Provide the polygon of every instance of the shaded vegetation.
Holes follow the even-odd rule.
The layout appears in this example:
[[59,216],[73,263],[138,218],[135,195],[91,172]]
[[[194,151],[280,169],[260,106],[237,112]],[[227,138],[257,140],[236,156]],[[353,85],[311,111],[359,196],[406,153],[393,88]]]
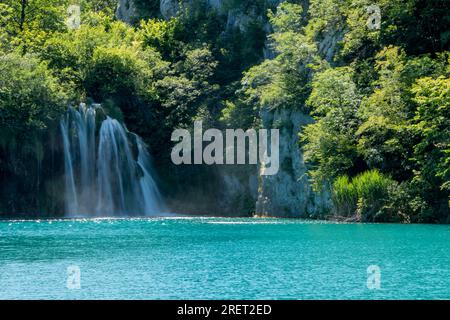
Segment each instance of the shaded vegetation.
[[[450,3],[444,0],[421,1],[417,0],[319,0],[282,2],[276,9],[267,1],[224,1],[223,10],[212,10],[204,1],[196,0],[185,6],[171,19],[163,20],[159,11],[159,1],[136,1],[142,20],[131,26],[116,20],[114,13],[117,4],[114,0],[77,1],[82,6],[81,27],[71,31],[66,25],[68,0],[4,0],[0,5],[0,154],[1,182],[15,178],[22,181],[2,191],[0,210],[14,212],[29,210],[56,210],[56,205],[41,204],[51,193],[37,172],[46,159],[45,150],[58,151],[49,145],[57,129],[57,123],[67,106],[81,101],[102,103],[108,113],[123,120],[130,130],[140,135],[148,142],[169,194],[181,192],[188,182],[209,189],[217,185],[204,183],[205,179],[214,180],[215,171],[211,168],[181,168],[167,165],[171,147],[170,134],[174,128],[190,127],[195,119],[202,119],[206,125],[221,128],[247,128],[261,126],[260,110],[291,109],[311,115],[316,121],[302,129],[299,135],[299,146],[309,167],[309,178],[316,189],[329,189],[332,193],[336,214],[359,217],[367,221],[450,222]],[[368,28],[369,15],[367,6],[379,5],[381,15],[380,28]],[[39,194],[36,199],[16,200],[4,195],[13,192]],[[229,24],[228,10],[246,15],[247,19]],[[59,169],[52,163],[43,172],[59,174]],[[29,168],[30,159],[36,160],[36,167]],[[30,206],[18,206],[19,201]],[[266,48],[267,59],[262,58]]]

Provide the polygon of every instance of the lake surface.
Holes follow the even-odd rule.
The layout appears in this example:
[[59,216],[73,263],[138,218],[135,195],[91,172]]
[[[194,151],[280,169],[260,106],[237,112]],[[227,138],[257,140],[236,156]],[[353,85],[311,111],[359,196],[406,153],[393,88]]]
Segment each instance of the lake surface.
[[[426,299],[450,299],[450,227],[442,225],[344,224],[293,220],[267,219],[177,218],[28,221],[0,221],[0,299]],[[367,268],[372,265],[380,270],[379,289],[376,289],[376,274],[372,274],[368,282]]]

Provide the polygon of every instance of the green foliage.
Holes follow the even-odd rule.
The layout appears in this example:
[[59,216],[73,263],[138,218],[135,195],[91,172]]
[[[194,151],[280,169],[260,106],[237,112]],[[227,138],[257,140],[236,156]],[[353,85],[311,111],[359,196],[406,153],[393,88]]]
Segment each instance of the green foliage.
[[286,2],[282,2],[278,7],[275,12],[270,10],[268,14],[269,19],[276,33],[291,32],[291,31],[296,32],[300,31],[303,24],[302,17],[303,9],[301,6]]
[[[311,0],[309,7],[309,14],[311,18],[306,29],[308,34],[317,41],[321,41],[328,37],[334,37],[341,44],[335,48],[337,54],[334,58],[348,62],[355,59],[364,59],[372,56],[388,44],[404,47],[409,54],[423,54],[433,52],[441,52],[450,49],[450,20],[449,16],[450,4],[444,0],[432,0],[428,1],[414,0],[344,0]],[[371,17],[367,9],[370,6],[377,6],[380,10],[381,17],[379,29],[367,28],[368,22]]]
[[120,22],[115,22],[103,13],[91,13],[85,17],[86,23],[76,30],[69,32],[56,34],[48,40],[38,52],[43,59],[49,62],[50,67],[54,68],[61,80],[72,85],[75,89],[74,96],[81,98],[89,97],[99,102],[109,99],[116,100],[117,104],[122,105],[148,95],[151,91],[151,83],[162,77],[168,65],[161,58],[153,49],[143,46],[141,35],[125,24]]
[[313,125],[306,126],[302,132],[303,138],[306,144],[303,148],[305,160],[313,167],[308,171],[316,190],[320,190],[328,181],[332,181],[334,177],[351,172],[352,174],[355,170],[354,168],[358,163],[358,156],[355,144],[355,139],[351,132],[346,132],[338,133],[330,127],[329,123],[334,121],[330,118],[320,121]]
[[[172,71],[169,76],[157,82],[156,90],[163,107],[161,111],[168,127],[189,125],[192,116],[205,109],[205,104],[208,104],[208,113],[213,114],[213,118],[220,121],[221,106],[236,104],[247,110],[247,105],[235,93],[243,71],[261,58],[265,37],[262,24],[255,19],[241,27],[227,25],[227,17],[223,12],[209,9],[204,1],[194,1],[188,5],[183,5],[176,18],[165,20],[152,19],[141,23],[139,32],[143,38],[144,44],[158,50],[164,59],[172,63]],[[240,3],[234,3],[229,2],[223,5],[242,8],[240,10],[252,12],[259,9],[258,4]],[[181,84],[185,85],[188,90],[181,88]],[[172,90],[179,87],[177,91]],[[252,113],[250,108],[248,114]]]
[[162,106],[165,110],[166,113],[165,118],[166,124],[169,128],[174,127],[178,124],[183,124],[187,126],[196,113],[197,109],[193,106],[197,105],[197,100],[201,98],[202,93],[199,89],[195,87],[193,82],[186,78],[181,76],[181,77],[168,76],[159,81],[155,85],[161,100],[163,101]]
[[359,153],[369,168],[378,168],[399,179],[407,178],[408,174],[406,170],[410,168],[409,161],[411,154],[409,150],[414,142],[414,131],[409,128],[407,120],[411,117],[410,103],[408,105],[408,86],[404,78],[404,73],[406,62],[406,57],[403,51],[395,47],[386,47],[375,56],[375,68],[379,78],[372,83],[374,89],[372,93],[364,98],[358,111],[358,115],[362,121],[356,133],[358,140],[357,147]]
[[175,38],[175,32],[178,25],[178,20],[174,18],[171,19],[166,21],[166,20],[151,19],[147,21],[142,20],[140,27],[140,32],[143,37],[145,45],[152,47],[159,51],[165,59],[174,59],[176,55],[180,49],[181,44]]
[[[402,184],[389,188],[389,204],[384,211],[384,219],[400,219],[406,221],[433,221],[433,217],[439,221],[446,221],[448,215],[449,179],[448,161],[449,121],[447,94],[448,79],[440,74],[448,75],[448,54],[437,54],[434,59],[427,55],[416,57],[408,57],[404,51],[397,47],[389,46],[377,53],[373,65],[376,77],[370,74],[372,81],[361,81],[367,85],[364,91],[354,83],[355,71],[345,67],[332,68],[315,74],[312,83],[312,91],[307,101],[317,122],[306,126],[301,134],[305,159],[311,166],[308,173],[317,189],[329,182],[345,191],[345,180],[337,180],[339,176],[348,175],[353,176],[368,169],[378,169]],[[361,198],[357,207],[351,201],[338,209],[349,213],[365,207],[365,198]],[[402,196],[411,201],[402,200]]]
[[17,35],[24,32],[49,31],[61,30],[64,24],[63,16],[62,12],[63,6],[67,1],[63,0],[29,0],[25,1],[11,0],[2,1],[4,5],[10,8],[10,12],[12,16],[9,27],[11,32],[13,32]]
[[382,117],[391,123],[399,123],[408,118],[408,110],[402,95],[405,88],[401,78],[404,67],[404,63],[405,55],[403,51],[395,47],[389,47],[384,49],[376,55],[376,61],[375,68],[379,75],[378,80],[374,82],[375,89],[373,93],[364,101],[360,111],[362,118],[367,119],[371,117]]
[[345,175],[339,177],[334,181],[333,186],[333,194],[332,192],[334,207],[335,205],[336,214],[344,216],[350,216],[355,214],[357,208],[358,200],[358,193],[355,186],[349,178],[349,177]]
[[117,7],[118,1],[116,0],[78,0],[76,1],[72,1],[72,3],[81,5],[80,6],[82,11],[85,12],[104,12],[109,15],[110,15],[114,14]]
[[[146,138],[157,161],[166,162],[170,149],[170,134],[175,127],[190,127],[194,120],[201,119],[209,126],[250,128],[262,125],[261,113],[284,109],[309,114],[316,121],[300,129],[300,143],[314,189],[331,188],[337,214],[345,216],[360,215],[364,221],[449,222],[450,166],[450,77],[450,2],[442,0],[319,0],[282,2],[275,10],[273,1],[261,0],[254,1],[224,0],[220,10],[214,10],[203,0],[183,1],[175,18],[161,20],[158,0],[136,1],[137,9],[143,19],[131,26],[116,20],[114,16],[117,0],[3,0],[0,6],[0,116],[2,147],[28,140],[23,149],[36,149],[37,160],[42,161],[44,152],[38,138],[53,126],[70,103],[95,101],[101,103],[108,112],[122,118],[128,128]],[[78,29],[69,31],[65,24],[68,4],[81,4],[83,25]],[[366,7],[377,4],[381,12],[380,29],[368,29],[369,14]],[[292,129],[292,122],[271,124],[282,129]],[[286,168],[292,167],[291,159],[287,158],[281,165]],[[2,152],[0,159],[4,164],[8,153]],[[263,51],[270,58],[263,60]]]
[[34,136],[56,123],[66,108],[67,99],[64,86],[60,85],[58,79],[53,76],[46,63],[39,61],[36,57],[29,55],[22,56],[12,53],[0,56],[0,136],[7,140],[3,142],[18,140],[33,140]]
[[97,101],[104,101],[108,99],[113,99],[119,102],[125,103],[134,97],[146,95],[146,90],[149,90],[153,76],[153,70],[149,68],[148,61],[145,56],[140,56],[139,53],[131,48],[107,48],[99,47],[94,50],[92,61],[89,63],[90,67],[87,71],[84,81],[84,85],[87,91],[87,95]]
[[393,180],[381,174],[377,170],[372,170],[363,173],[357,176],[352,180],[358,195],[358,203],[357,214],[361,215],[364,221],[378,221],[384,218],[382,210],[384,205],[387,201],[389,188],[396,183]]
[[200,48],[187,51],[183,57],[184,59],[173,65],[173,72],[156,82],[154,87],[162,107],[161,111],[163,115],[165,124],[167,129],[171,130],[176,127],[190,126],[194,120],[195,116],[202,110],[215,107],[212,102],[216,100],[215,93],[218,89],[216,85],[211,84],[211,78],[214,74],[217,64],[210,50],[206,48]]
[[341,175],[353,173],[358,165],[358,156],[356,146],[357,142],[355,133],[360,122],[357,116],[358,105],[361,99],[352,80],[352,70],[346,67],[341,68],[329,69],[315,75],[312,84],[312,92],[307,102],[316,118],[317,122],[306,126],[301,134],[304,145],[304,154],[305,160],[313,165],[309,173],[317,189],[325,182]]
[[13,46],[18,46],[22,52],[26,52],[31,48],[40,47],[53,32],[61,31],[65,29],[65,5],[68,0],[29,0],[25,1],[11,0],[4,0],[0,12],[7,17],[3,19],[3,27],[9,37],[9,40]]
[[442,52],[450,49],[450,39],[449,35],[450,25],[450,3],[445,0],[435,0],[423,1],[419,0],[399,1],[392,1],[384,0],[383,4],[385,7],[388,24],[383,34],[383,41],[393,43],[397,45],[405,47],[408,53],[417,55],[425,53]]
[[231,1],[224,3],[224,7],[234,8],[239,7],[240,12],[248,14],[252,19],[245,21],[236,20],[234,24],[229,24],[227,11],[213,10],[208,6],[207,1],[195,0],[183,6],[174,21],[173,36],[176,44],[173,49],[171,60],[177,60],[177,56],[182,55],[185,51],[208,46],[219,65],[215,73],[214,82],[227,87],[230,83],[241,80],[242,72],[261,60],[266,38],[263,22],[258,19],[257,14],[264,12],[259,5],[260,1],[249,3],[250,2]]
[[12,26],[13,12],[12,8],[6,5],[7,4],[0,3],[0,50],[9,49],[10,47],[9,43],[10,43],[13,30]]
[[333,185],[333,202],[336,208],[336,213],[346,216],[350,216],[356,213],[363,221],[390,221],[392,217],[386,217],[386,205],[389,201],[389,191],[396,186],[395,181],[375,170],[369,170],[358,175],[351,180],[346,176],[342,176],[336,179]]
[[247,106],[243,101],[239,99],[236,103],[229,101],[225,101],[225,106],[222,111],[222,114],[219,120],[225,127],[232,128],[241,128],[245,130],[248,129],[257,127],[260,125],[260,121],[257,110],[254,107],[253,109]]
[[212,78],[216,69],[218,64],[211,52],[208,48],[198,48],[187,52],[184,60],[182,63],[182,69],[187,77],[197,82],[206,82]]
[[397,216],[402,221],[407,222],[430,223],[448,223],[450,220],[444,216],[445,217],[441,217],[435,212],[436,208],[432,206],[424,196],[424,188],[425,184],[423,182],[416,180],[409,181],[406,181],[394,186],[389,189],[388,201],[384,209],[387,215],[393,217]]
[[316,74],[312,82],[312,91],[306,103],[311,107],[311,113],[314,115],[323,116],[337,109],[341,109],[345,112],[354,114],[358,107],[361,101],[361,97],[358,92],[355,83],[353,82],[352,75],[354,71],[348,67],[344,67],[340,68],[328,69]]
[[310,92],[310,85],[309,81],[312,71],[322,67],[323,62],[318,56],[316,44],[309,39],[300,28],[301,23],[300,14],[303,10],[299,5],[287,3],[282,3],[277,9],[277,11],[269,13],[270,22],[275,26],[275,32],[270,35],[273,50],[278,54],[273,60],[266,60],[261,64],[252,68],[245,74],[242,82],[245,92],[249,99],[253,100],[259,104],[261,108],[265,108],[271,110],[279,108],[304,109],[304,103]]
[[[414,148],[414,159],[418,166],[415,179],[424,183],[439,187],[441,193],[449,199],[450,195],[450,88],[450,78],[442,77],[435,79],[428,77],[419,79],[413,87],[412,91],[415,95],[414,99],[418,106],[414,120],[414,127],[420,131],[421,135],[421,140]],[[439,192],[439,190],[432,188],[433,192]]]

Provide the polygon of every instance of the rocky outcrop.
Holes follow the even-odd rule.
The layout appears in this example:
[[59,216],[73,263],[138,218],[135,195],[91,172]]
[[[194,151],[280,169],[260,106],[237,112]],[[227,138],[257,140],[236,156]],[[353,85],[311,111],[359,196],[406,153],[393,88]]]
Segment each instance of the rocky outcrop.
[[345,31],[339,29],[331,30],[323,34],[321,39],[318,40],[318,49],[324,59],[332,63],[335,56],[340,48],[340,44],[344,37]]
[[222,214],[233,216],[250,216],[254,214],[255,210],[255,205],[258,195],[258,173],[254,166],[250,165],[244,165],[242,166],[222,166],[219,170],[220,184],[222,185],[221,192],[219,199],[218,207],[222,209],[221,215]]
[[134,23],[138,18],[138,14],[135,3],[133,2],[136,0],[119,0],[119,1],[116,12],[116,17],[120,20],[130,24]]
[[172,17],[176,16],[180,8],[179,1],[177,0],[160,0],[160,10],[161,14],[164,18],[165,19],[169,19]]
[[[307,175],[308,168],[304,161],[299,139],[299,133],[305,125],[314,122],[311,117],[297,110],[279,110],[275,111],[262,111],[261,116],[265,128],[280,128],[280,169],[277,175],[265,176],[257,172],[262,168],[249,167],[243,170],[238,168],[224,166],[218,169],[217,182],[221,187],[220,194],[215,202],[218,208],[213,210],[228,215],[238,215],[247,214],[248,210],[262,216],[298,217],[316,217],[327,212],[331,205],[330,197],[326,190],[320,193],[314,192]],[[261,24],[265,32],[269,34],[272,30],[265,16],[265,12],[258,12],[255,6],[238,4],[230,5],[231,1],[225,0],[205,0],[211,10],[215,10],[227,19],[223,32],[232,32],[237,29],[245,33],[249,25],[255,21]],[[323,41],[320,41],[319,49],[327,60],[331,61],[337,49],[337,45],[342,38],[342,32],[338,31],[323,35]],[[185,0],[180,3],[178,0],[160,0],[160,13],[163,18],[168,19],[177,15],[183,6],[188,6],[192,0]],[[266,59],[274,58],[275,54],[270,48],[267,41],[263,54]],[[284,0],[266,0],[267,7],[275,7]],[[133,6],[121,15],[125,17],[133,17]],[[305,0],[303,4],[306,10],[309,2]],[[120,2],[132,2],[137,0],[120,0]],[[192,202],[192,198],[187,199]]]
[[[256,214],[264,216],[303,217],[315,217],[323,215],[329,212],[332,206],[329,190],[325,187],[319,192],[315,192],[312,187],[307,174],[308,168],[304,161],[299,136],[304,126],[314,121],[311,117],[299,111],[293,110],[278,110],[274,111],[262,111],[261,116],[265,128],[280,127],[280,170],[278,174],[273,176],[260,176]],[[331,64],[339,48],[339,44],[346,32],[340,29],[330,29],[323,33],[320,39],[317,39],[319,55]]]
[[279,128],[280,132],[279,158],[280,162],[280,168],[278,174],[271,176],[260,175],[259,179],[258,198],[256,206],[256,215],[263,216],[292,217],[316,217],[326,213],[330,205],[329,196],[326,191],[318,193],[313,191],[311,184],[308,180],[307,172],[308,168],[304,161],[302,151],[299,144],[299,134],[304,126],[313,122],[312,118],[299,111],[282,109],[284,110],[266,111],[261,112],[264,128]]

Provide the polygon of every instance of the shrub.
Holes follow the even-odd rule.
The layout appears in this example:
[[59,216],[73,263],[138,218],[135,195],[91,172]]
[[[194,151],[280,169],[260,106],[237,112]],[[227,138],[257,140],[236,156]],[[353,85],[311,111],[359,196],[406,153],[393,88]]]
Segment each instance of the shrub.
[[336,179],[333,185],[333,201],[335,208],[337,214],[346,216],[353,215],[358,215],[362,221],[383,221],[390,220],[386,213],[385,206],[388,202],[390,189],[397,184],[396,182],[376,170],[370,170],[358,175],[351,180],[346,176],[342,176]]
[[336,210],[337,214],[345,216],[349,216],[355,213],[356,209],[358,196],[357,191],[354,185],[350,180],[348,176],[341,176],[336,179],[333,185],[333,200]]
[[56,122],[65,111],[67,102],[66,103],[67,96],[64,89],[48,68],[46,63],[42,62],[34,56],[30,55],[22,56],[12,53],[0,57],[0,136],[4,139],[10,140],[16,138],[33,140],[36,134],[45,130],[52,124]]
[[357,214],[360,215],[363,220],[368,221],[385,221],[385,217],[384,206],[387,202],[389,193],[389,188],[396,183],[391,179],[375,170],[369,170],[355,177],[353,180],[358,196]]

